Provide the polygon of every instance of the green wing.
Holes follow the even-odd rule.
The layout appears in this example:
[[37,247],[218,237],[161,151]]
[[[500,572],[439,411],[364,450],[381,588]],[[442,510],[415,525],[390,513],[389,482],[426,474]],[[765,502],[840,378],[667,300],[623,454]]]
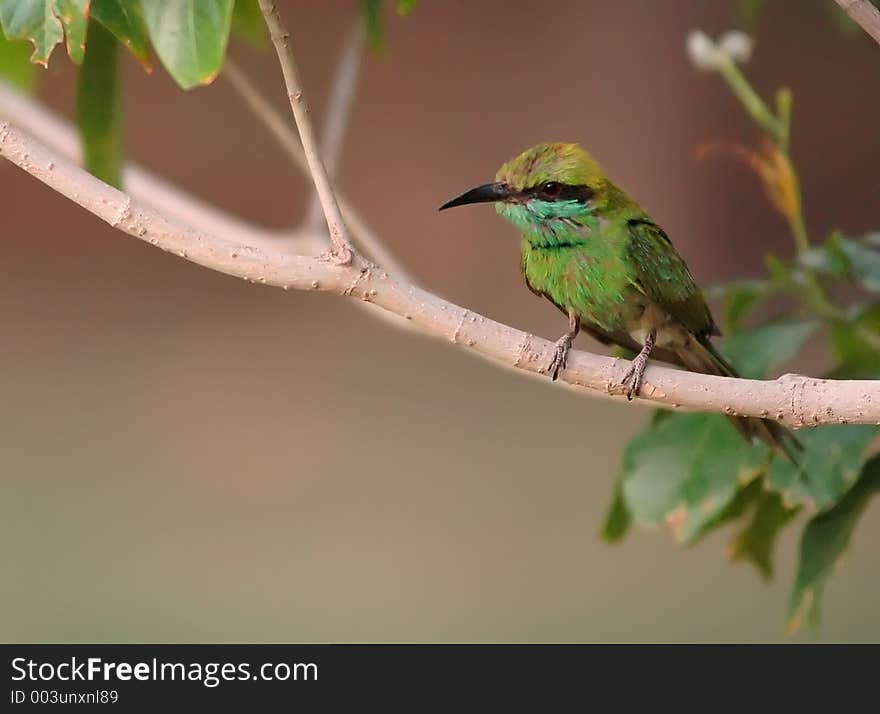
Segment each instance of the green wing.
[[691,332],[699,337],[720,334],[709,309],[684,260],[679,256],[665,232],[648,218],[634,218],[627,222],[629,240],[627,245],[628,257],[633,267],[632,282],[634,287],[657,303]]

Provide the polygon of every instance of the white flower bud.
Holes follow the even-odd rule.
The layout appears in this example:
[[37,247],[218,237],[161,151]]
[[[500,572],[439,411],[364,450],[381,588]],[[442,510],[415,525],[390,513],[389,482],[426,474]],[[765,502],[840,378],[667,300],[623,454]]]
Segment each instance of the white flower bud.
[[719,40],[718,49],[724,54],[731,58],[734,62],[745,63],[749,61],[753,48],[753,42],[751,37],[742,31],[735,30],[724,33]]
[[689,33],[686,46],[689,57],[692,63],[697,69],[705,71],[711,71],[717,69],[722,58],[720,49],[710,37],[700,30],[694,30]]

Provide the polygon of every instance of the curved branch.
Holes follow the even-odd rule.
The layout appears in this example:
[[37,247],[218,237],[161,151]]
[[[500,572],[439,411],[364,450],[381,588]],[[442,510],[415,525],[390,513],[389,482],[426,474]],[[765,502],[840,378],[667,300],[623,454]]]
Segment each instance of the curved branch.
[[880,45],[880,10],[872,3],[868,0],[836,0],[837,4],[848,14],[851,19],[861,26],[864,31],[868,34]]
[[[287,229],[275,230],[255,226],[204,201],[129,162],[123,169],[123,185],[131,196],[181,225],[191,226],[238,245],[245,245],[277,252],[316,255],[327,248],[327,233],[293,232]],[[0,118],[28,127],[28,131],[52,151],[78,165],[82,164],[81,148],[78,134],[70,123],[0,79]],[[368,255],[404,280],[409,280],[408,275],[353,207],[340,197],[347,225]],[[309,168],[296,137],[279,116],[275,116],[282,134],[289,138],[289,143],[276,134],[276,139],[288,148],[296,166],[308,176]],[[414,326],[393,313],[370,309],[371,315],[399,329],[413,330]],[[269,112],[276,112],[258,93],[257,98]],[[231,62],[227,57],[224,74]],[[245,77],[244,84],[254,89]],[[372,307],[363,303],[364,308]]]
[[[132,196],[184,223],[239,243],[312,255],[326,248],[326,236],[299,231],[267,229],[254,225],[205,202],[134,164],[128,162],[123,170],[123,185]],[[82,165],[81,150],[78,134],[71,124],[31,98],[0,79],[0,118],[21,126],[26,126],[31,134],[69,160]],[[238,81],[232,82],[244,101],[286,151],[297,168],[308,176],[308,165],[294,132],[269,103],[261,96],[231,58],[227,58],[221,77],[230,78],[234,72]],[[391,253],[364,219],[344,196],[338,195],[347,226],[355,238],[358,246],[371,258],[403,280],[411,280],[410,274]]]
[[[0,154],[39,180],[121,231],[208,268],[257,283],[292,289],[325,291],[366,301],[406,319],[430,334],[461,346],[496,363],[532,373],[542,373],[551,360],[555,344],[497,322],[449,302],[364,263],[338,264],[323,258],[286,254],[277,249],[243,246],[231,240],[197,230],[168,218],[127,194],[109,186],[7,122],[0,122]],[[839,423],[880,424],[880,380],[828,380],[792,375],[765,381],[716,377],[651,365],[647,371],[639,400],[657,406],[771,418],[792,427]],[[629,363],[623,360],[573,350],[559,379],[590,394],[609,394],[619,382]]]

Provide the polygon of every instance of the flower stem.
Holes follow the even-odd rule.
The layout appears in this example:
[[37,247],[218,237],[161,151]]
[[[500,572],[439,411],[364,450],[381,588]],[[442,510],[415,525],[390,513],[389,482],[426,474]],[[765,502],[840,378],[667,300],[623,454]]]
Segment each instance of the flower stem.
[[737,66],[734,60],[729,57],[724,57],[718,67],[720,73],[736,96],[753,119],[766,131],[771,135],[780,147],[786,150],[788,141],[786,128],[781,120],[773,114],[765,103],[755,91]]
[[789,221],[796,248],[799,255],[805,255],[810,249],[810,243],[802,211],[798,211]]
[[778,145],[781,151],[787,155],[790,155],[790,137],[791,115],[793,100],[793,93],[789,87],[784,87],[777,90],[776,101],[778,120],[780,124],[781,132],[778,138]]

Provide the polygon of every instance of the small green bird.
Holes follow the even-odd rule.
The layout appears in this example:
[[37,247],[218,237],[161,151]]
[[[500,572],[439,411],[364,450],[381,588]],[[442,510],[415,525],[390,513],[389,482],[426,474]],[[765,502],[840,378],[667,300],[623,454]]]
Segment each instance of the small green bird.
[[[712,345],[709,337],[721,334],[690,271],[662,228],[623,190],[610,181],[593,157],[576,143],[545,143],[534,146],[500,167],[495,182],[476,187],[445,203],[440,210],[468,204],[494,202],[498,213],[513,223],[522,233],[522,270],[529,290],[552,301],[569,319],[569,329],[556,343],[556,353],[548,369],[554,381],[564,367],[573,339],[583,330],[604,344],[616,344],[637,353],[623,380],[630,400],[640,390],[649,355],[696,372],[735,377],[737,373]],[[793,434],[772,420],[731,416],[732,422],[749,442],[756,436],[795,460],[793,449],[801,448]]]

